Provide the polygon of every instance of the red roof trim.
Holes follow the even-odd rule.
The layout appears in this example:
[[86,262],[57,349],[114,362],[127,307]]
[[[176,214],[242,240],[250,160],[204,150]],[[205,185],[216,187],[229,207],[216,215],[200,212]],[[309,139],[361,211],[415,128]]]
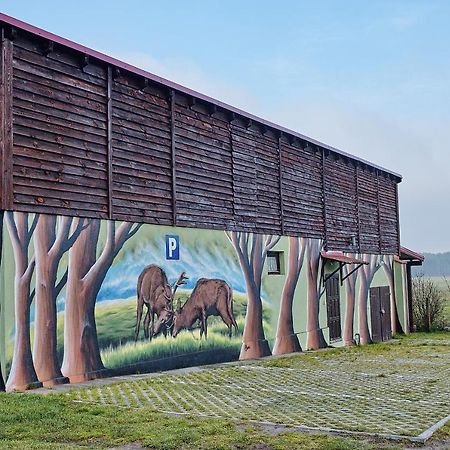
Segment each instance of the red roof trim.
[[424,261],[425,257],[419,253],[413,251],[405,247],[401,246],[400,249],[400,255],[401,259],[413,259],[421,261]]
[[322,251],[321,254],[322,258],[330,260],[344,263],[349,264],[364,264],[366,265],[370,263],[364,260],[360,259],[359,259],[344,255],[342,252],[331,251],[325,252],[327,251]]
[[363,159],[355,156],[289,129],[244,111],[220,101],[163,78],[156,75],[84,46],[7,15],[0,12],[0,21],[9,25],[49,40],[61,45],[65,46],[111,65],[144,77],[175,90],[199,99],[260,123],[266,126],[294,136],[306,141],[314,145],[317,145],[333,152],[389,174],[397,178],[399,183],[402,179],[401,175],[397,173]]

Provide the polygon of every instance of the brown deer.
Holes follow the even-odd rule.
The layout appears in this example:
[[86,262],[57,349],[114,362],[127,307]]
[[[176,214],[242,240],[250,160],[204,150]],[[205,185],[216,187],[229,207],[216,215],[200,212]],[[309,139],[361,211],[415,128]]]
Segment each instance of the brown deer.
[[144,268],[138,279],[137,286],[137,318],[135,332],[135,342],[137,341],[139,334],[144,305],[147,305],[147,312],[144,321],[144,335],[146,339],[150,339],[158,333],[154,333],[154,319],[155,313],[158,319],[162,312],[168,309],[173,310],[173,299],[178,286],[185,284],[186,276],[185,272],[181,273],[179,279],[171,286],[163,269],[153,264]]
[[172,334],[175,338],[181,329],[189,329],[198,320],[200,320],[200,338],[204,334],[206,340],[207,337],[207,318],[210,316],[220,316],[229,329],[229,337],[231,338],[233,325],[238,333],[238,327],[233,313],[232,298],[232,289],[225,281],[218,279],[207,279],[203,278],[198,280],[196,285],[190,296],[182,307],[180,302],[177,302],[177,307],[175,312],[167,308],[162,313],[156,325],[157,331],[163,326],[169,324],[173,325]]

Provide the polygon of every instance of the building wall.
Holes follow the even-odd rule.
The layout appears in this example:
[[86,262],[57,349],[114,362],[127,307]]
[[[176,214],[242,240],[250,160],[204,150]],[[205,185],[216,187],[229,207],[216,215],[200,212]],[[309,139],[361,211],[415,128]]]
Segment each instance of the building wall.
[[130,69],[124,70],[100,57],[91,58],[78,49],[31,32],[9,24],[4,16],[0,23],[2,33],[0,71],[0,105],[2,120],[0,128],[1,193],[0,209],[78,216],[153,224],[300,236],[322,239],[326,249],[381,254],[397,254],[399,249],[397,186],[401,179],[395,174],[308,138],[246,114],[180,87],[175,87],[134,72]]
[[[69,217],[5,212],[4,236],[1,272],[1,318],[4,324],[0,341],[2,373],[7,375],[8,389],[23,389],[40,381],[48,385],[69,380],[74,382],[105,375],[158,370],[224,361],[253,358],[323,347],[330,344],[324,286],[320,281],[322,240],[274,235],[131,223]],[[135,345],[135,332],[137,303],[136,288],[140,274],[150,263],[162,269],[172,285],[184,271],[188,279],[178,289],[172,304],[167,302],[167,292],[155,281],[157,296],[165,301],[166,309],[159,312],[160,323],[164,317],[169,324],[176,315],[175,327],[182,325],[189,309],[185,303],[201,278],[220,279],[225,283],[210,282],[211,288],[197,293],[202,302],[220,301],[222,316],[232,325],[230,299],[237,329],[231,325],[231,338],[227,325],[218,317],[208,316],[208,338],[200,338],[199,322],[192,324],[193,330],[181,329],[177,337],[159,335],[150,340],[144,338],[143,323]],[[359,311],[365,308],[368,314],[366,343],[370,341],[370,306],[367,291],[361,290],[361,268],[356,272],[353,323],[346,333],[353,338],[357,332],[362,338],[366,324],[361,322]],[[393,263],[393,256],[364,255],[357,256],[372,263],[373,277],[368,286],[389,286],[389,273],[383,269]],[[349,325],[345,318],[349,305],[347,295],[349,288],[347,280],[340,288],[341,329]],[[280,252],[281,275],[268,274],[266,251]],[[400,320],[403,320],[401,286],[396,284],[396,302]],[[170,239],[178,240],[177,251],[168,252],[166,246]],[[327,275],[335,268],[336,263],[326,263],[324,271]],[[335,346],[344,345],[342,339],[331,343]],[[402,277],[395,277],[395,283],[401,283]],[[144,305],[142,323],[147,310]]]

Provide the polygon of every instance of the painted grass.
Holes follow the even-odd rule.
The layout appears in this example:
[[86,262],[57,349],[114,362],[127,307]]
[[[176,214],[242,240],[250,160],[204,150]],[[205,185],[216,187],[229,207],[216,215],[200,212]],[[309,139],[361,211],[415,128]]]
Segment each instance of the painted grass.
[[221,334],[217,329],[227,328],[218,324],[209,328],[208,339],[200,339],[198,330],[191,333],[186,331],[180,333],[176,338],[159,336],[151,341],[128,342],[120,346],[104,349],[101,354],[105,367],[112,369],[117,373],[129,373],[156,370],[164,370],[197,365],[236,360],[238,358],[241,345],[241,336],[234,336],[230,339],[227,335]]

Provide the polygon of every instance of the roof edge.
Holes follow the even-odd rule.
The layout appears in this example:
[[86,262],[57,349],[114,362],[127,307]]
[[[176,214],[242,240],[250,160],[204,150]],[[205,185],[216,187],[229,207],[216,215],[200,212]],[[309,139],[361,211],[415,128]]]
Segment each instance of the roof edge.
[[199,99],[205,102],[211,103],[219,107],[266,126],[296,137],[340,155],[386,173],[396,178],[399,183],[402,179],[402,175],[366,160],[339,149],[267,120],[242,110],[226,103],[203,94],[142,69],[70,40],[0,12],[0,21],[7,24],[58,44],[64,46],[121,69],[149,79],[154,82],[164,85],[174,90]]

